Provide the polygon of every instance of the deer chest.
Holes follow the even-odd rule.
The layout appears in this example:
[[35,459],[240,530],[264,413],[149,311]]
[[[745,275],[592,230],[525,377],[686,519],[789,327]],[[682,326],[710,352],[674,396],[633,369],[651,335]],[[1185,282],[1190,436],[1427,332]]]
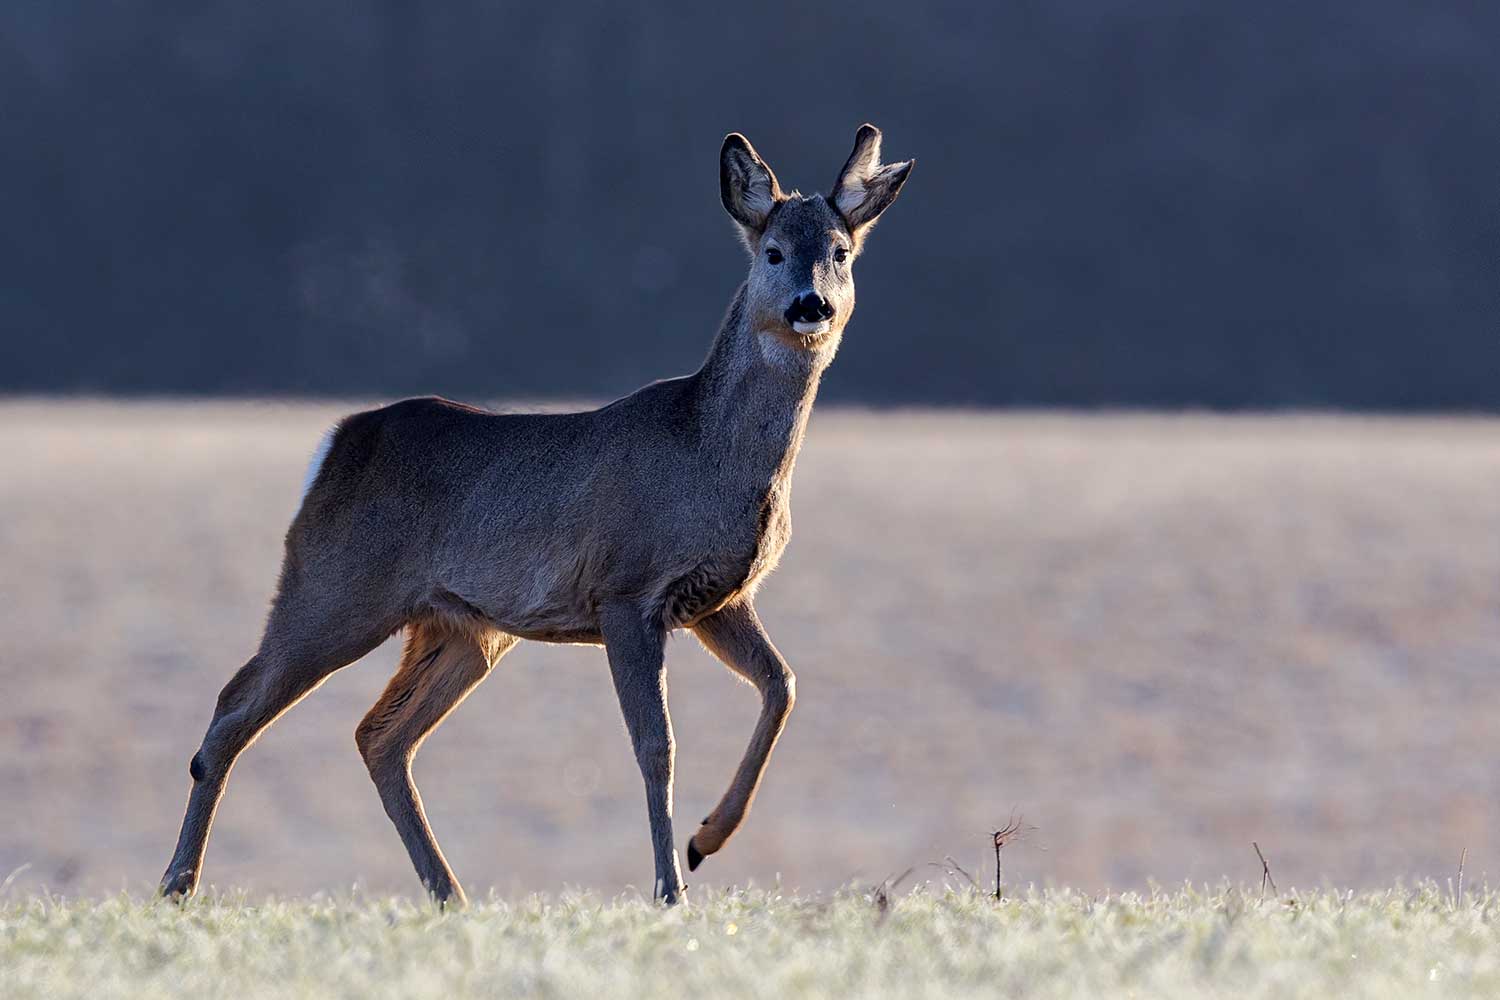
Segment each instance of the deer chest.
[[716,539],[710,554],[701,559],[686,573],[674,580],[664,596],[663,615],[670,627],[687,626],[724,606],[742,593],[753,590],[776,565],[790,537],[791,526],[789,506],[784,488],[772,487],[757,509],[753,530],[725,531]]

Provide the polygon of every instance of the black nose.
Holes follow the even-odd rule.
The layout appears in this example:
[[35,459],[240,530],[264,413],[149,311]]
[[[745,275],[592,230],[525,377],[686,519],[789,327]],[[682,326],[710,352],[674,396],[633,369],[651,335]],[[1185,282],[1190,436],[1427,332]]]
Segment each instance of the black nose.
[[835,310],[822,296],[813,291],[796,297],[785,312],[788,323],[806,322],[813,323],[821,322],[832,318]]

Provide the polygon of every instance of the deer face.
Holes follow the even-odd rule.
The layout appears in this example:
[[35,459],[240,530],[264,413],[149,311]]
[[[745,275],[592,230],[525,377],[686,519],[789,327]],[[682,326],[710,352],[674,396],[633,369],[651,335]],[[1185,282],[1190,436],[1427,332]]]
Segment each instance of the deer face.
[[746,304],[752,329],[805,350],[820,350],[835,345],[855,306],[853,263],[877,217],[894,201],[915,161],[884,165],[879,162],[881,132],[867,124],[857,134],[854,150],[829,196],[782,193],[774,174],[744,137],[736,133],[726,138],[721,154],[721,197],[752,257],[747,286]]

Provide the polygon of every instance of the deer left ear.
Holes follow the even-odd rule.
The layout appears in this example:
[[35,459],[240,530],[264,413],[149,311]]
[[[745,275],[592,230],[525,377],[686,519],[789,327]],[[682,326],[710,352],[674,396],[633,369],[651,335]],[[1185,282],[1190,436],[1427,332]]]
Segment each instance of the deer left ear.
[[872,124],[864,124],[858,129],[853,150],[839,176],[830,199],[852,232],[856,233],[870,226],[893,203],[911,172],[915,161],[911,160],[886,165],[880,162],[882,132]]

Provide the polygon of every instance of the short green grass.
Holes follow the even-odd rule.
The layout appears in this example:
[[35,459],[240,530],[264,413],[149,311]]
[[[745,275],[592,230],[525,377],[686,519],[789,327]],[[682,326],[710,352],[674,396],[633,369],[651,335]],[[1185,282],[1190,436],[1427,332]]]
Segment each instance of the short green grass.
[[1309,997],[1410,995],[1500,995],[1500,894],[1468,893],[1460,905],[1435,885],[1360,894],[1323,891],[1261,899],[1257,890],[1186,890],[1094,897],[1070,891],[1041,891],[999,903],[977,892],[932,889],[893,899],[884,912],[869,893],[852,890],[815,898],[762,889],[699,895],[686,906],[664,911],[632,897],[607,900],[585,894],[478,903],[463,913],[441,913],[410,901],[347,898],[256,901],[225,895],[197,899],[184,908],[122,896],[89,902],[36,897],[0,904],[0,994],[8,998],[169,996],[304,997],[396,997],[513,996],[612,998],[640,997],[1217,996]]

